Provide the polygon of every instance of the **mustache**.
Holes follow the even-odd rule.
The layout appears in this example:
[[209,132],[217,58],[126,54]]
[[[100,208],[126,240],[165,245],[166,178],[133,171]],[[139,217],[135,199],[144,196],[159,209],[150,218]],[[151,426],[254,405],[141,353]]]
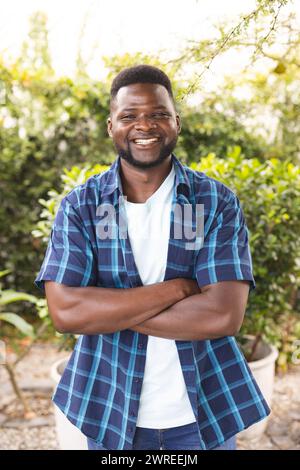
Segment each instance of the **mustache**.
[[171,141],[165,145],[161,146],[160,151],[156,159],[150,162],[145,162],[136,159],[130,149],[129,144],[123,147],[119,145],[115,142],[114,143],[115,148],[119,156],[132,166],[142,169],[151,168],[158,166],[171,155],[174,150],[175,149],[178,137],[177,136]]

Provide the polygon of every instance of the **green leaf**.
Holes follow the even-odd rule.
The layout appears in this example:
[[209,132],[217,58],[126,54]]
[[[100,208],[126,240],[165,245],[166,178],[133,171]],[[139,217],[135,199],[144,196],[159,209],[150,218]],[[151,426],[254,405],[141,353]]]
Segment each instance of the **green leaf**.
[[0,278],[6,275],[12,271],[8,269],[6,270],[0,271]]
[[20,292],[18,292],[11,290],[5,290],[0,293],[0,305],[6,305],[13,302],[24,301],[28,301],[34,303],[36,303],[38,299],[35,296]]
[[0,314],[0,320],[6,321],[7,322],[13,325],[22,333],[27,336],[34,337],[34,330],[32,326],[22,318],[18,315],[13,313],[7,312]]

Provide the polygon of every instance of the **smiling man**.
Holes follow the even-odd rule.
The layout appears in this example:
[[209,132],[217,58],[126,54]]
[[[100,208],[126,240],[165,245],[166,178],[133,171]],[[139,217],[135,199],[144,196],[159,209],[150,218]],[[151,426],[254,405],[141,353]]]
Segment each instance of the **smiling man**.
[[[142,65],[122,70],[112,83],[110,116],[107,125],[118,155],[110,170],[93,177],[64,197],[56,216],[44,261],[35,284],[45,290],[50,313],[57,331],[81,335],[54,396],[54,402],[87,437],[90,449],[156,449],[177,450],[235,449],[235,434],[269,415],[269,409],[233,337],[242,324],[250,288],[254,286],[246,225],[238,199],[232,191],[221,183],[182,165],[173,153],[181,127],[169,78],[156,67]],[[203,234],[194,230],[199,215],[198,208],[203,208]],[[203,242],[191,244],[186,227]],[[191,208],[188,217],[183,216],[185,207]],[[181,237],[175,236],[182,226]],[[107,230],[100,230],[105,222]],[[102,217],[109,212],[110,218]]]

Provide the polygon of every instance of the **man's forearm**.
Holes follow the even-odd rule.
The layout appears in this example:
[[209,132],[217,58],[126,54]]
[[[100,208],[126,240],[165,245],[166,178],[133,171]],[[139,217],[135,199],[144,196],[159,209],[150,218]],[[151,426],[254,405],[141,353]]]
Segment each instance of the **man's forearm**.
[[182,299],[199,291],[196,281],[179,278],[155,284],[134,288],[124,289],[93,287],[72,287],[49,281],[45,284],[46,293],[49,310],[55,326],[57,330],[66,333],[89,334],[97,334],[110,333],[133,327],[157,314]]
[[149,335],[170,339],[185,340],[203,340],[235,335],[239,330],[242,324],[246,308],[249,291],[249,281],[245,280],[238,281],[225,281],[201,287],[201,292],[186,298],[174,304],[155,316],[139,324],[132,328],[136,331]]
[[183,340],[196,340],[213,339],[234,334],[232,327],[230,312],[221,312],[213,307],[213,304],[206,298],[205,294],[199,294],[184,299],[175,304],[153,317],[131,328],[133,330],[144,334],[168,339]]

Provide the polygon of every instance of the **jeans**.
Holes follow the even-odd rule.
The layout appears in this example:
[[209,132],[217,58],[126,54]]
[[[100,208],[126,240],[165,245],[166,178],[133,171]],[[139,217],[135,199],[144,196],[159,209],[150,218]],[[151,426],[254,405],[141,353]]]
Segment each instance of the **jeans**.
[[[200,450],[200,440],[196,423],[197,422],[177,427],[166,429],[153,429],[137,427],[134,437],[132,450]],[[236,450],[236,438],[233,436],[220,446],[213,449],[214,450]],[[100,444],[96,444],[94,440],[88,438],[88,450],[108,450]]]

